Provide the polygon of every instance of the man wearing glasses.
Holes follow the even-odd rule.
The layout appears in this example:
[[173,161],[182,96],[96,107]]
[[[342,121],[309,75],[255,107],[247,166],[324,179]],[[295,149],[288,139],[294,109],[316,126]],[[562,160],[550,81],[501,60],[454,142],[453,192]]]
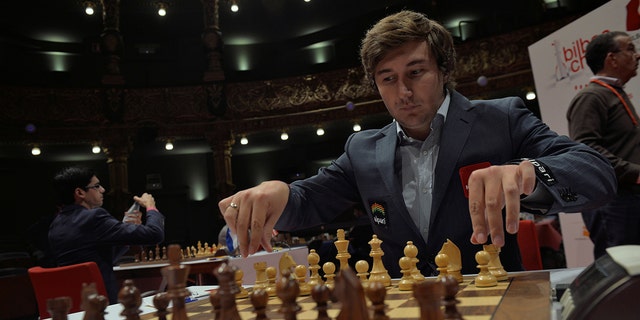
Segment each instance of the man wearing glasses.
[[114,263],[128,249],[127,245],[156,245],[164,240],[164,217],[157,209],[153,196],[147,193],[133,197],[134,201],[146,209],[146,216],[145,223],[141,224],[141,219],[128,219],[118,220],[102,207],[105,189],[93,171],[83,167],[70,167],[62,170],[54,177],[54,188],[60,209],[50,226],[48,236],[51,249],[57,265],[62,266],[91,261],[96,262],[100,269],[109,296],[110,304],[117,303],[118,285],[113,268]]
[[587,63],[594,75],[587,86],[573,98],[567,113],[570,137],[591,147],[606,157],[614,167],[618,183],[617,197],[609,203],[593,210],[586,210],[582,212],[584,222],[594,243],[594,255],[596,259],[604,254],[607,247],[629,244],[640,244],[640,132],[639,119],[635,109],[624,90],[624,86],[629,80],[637,75],[638,61],[640,57],[631,38],[626,32],[612,31],[597,36],[587,45],[585,57]]

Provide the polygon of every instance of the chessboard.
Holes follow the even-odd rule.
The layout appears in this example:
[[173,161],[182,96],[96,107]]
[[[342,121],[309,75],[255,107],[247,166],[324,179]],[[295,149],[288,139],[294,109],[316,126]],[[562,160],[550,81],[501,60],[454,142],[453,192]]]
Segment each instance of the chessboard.
[[[459,301],[456,307],[463,319],[470,320],[493,319],[550,319],[551,299],[549,272],[539,271],[516,273],[510,274],[508,280],[499,282],[497,286],[487,287],[477,287],[474,283],[474,276],[464,276],[463,282],[459,284],[459,290],[455,298]],[[397,285],[398,280],[392,280],[392,286],[388,287],[384,302],[386,306],[385,314],[391,319],[420,319],[420,307],[413,295],[412,291],[400,291]],[[209,298],[205,296],[196,301],[186,304],[186,309],[189,320],[214,319],[213,311]],[[310,295],[298,297],[297,301],[301,309],[296,315],[297,319],[304,320],[314,320],[318,318],[316,303]],[[237,308],[241,319],[255,319],[256,315],[249,298],[236,299]],[[285,319],[284,315],[278,312],[282,301],[274,295],[268,301],[266,314],[269,319]],[[328,314],[331,319],[336,319],[341,309],[341,301],[333,302],[329,301]],[[152,313],[140,316],[142,320],[159,319]],[[371,310],[371,303],[367,300],[368,305]],[[373,319],[373,310],[369,319]]]
[[[198,241],[196,246],[188,246],[181,250],[181,261],[187,262],[188,261],[200,261],[208,259],[221,258],[226,258],[227,255],[226,250],[218,250],[218,247],[214,244],[210,246],[207,242]],[[121,267],[126,267],[150,265],[166,263],[168,264],[169,260],[167,256],[167,248],[156,245],[154,248],[143,248],[140,253],[136,254],[134,261],[121,263],[117,265]]]

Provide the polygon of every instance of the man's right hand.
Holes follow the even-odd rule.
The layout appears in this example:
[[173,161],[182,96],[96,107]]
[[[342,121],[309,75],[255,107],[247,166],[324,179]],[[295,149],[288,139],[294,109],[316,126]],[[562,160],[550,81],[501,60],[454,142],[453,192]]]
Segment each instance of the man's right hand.
[[[491,235],[491,242],[501,248],[505,243],[504,230],[511,234],[517,233],[520,210],[520,198],[522,194],[528,195],[532,193],[536,185],[536,177],[534,167],[530,161],[523,161],[516,165],[493,166],[473,171],[469,179],[469,208],[473,229],[471,244],[485,244],[488,240],[488,236]],[[503,222],[502,214],[503,207],[507,213]]]
[[237,235],[240,249],[240,254],[245,257],[256,252],[261,245],[266,251],[272,251],[272,249],[270,241],[273,229],[284,209],[288,201],[289,193],[289,186],[285,183],[281,181],[266,181],[252,188],[240,191],[235,194],[220,201],[218,205],[221,212],[231,232]]

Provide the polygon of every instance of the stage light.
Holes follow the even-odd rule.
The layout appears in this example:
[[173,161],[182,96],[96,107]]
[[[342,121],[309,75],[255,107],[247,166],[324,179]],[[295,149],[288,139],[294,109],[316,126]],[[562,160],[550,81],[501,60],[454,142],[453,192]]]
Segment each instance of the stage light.
[[317,127],[316,134],[319,136],[323,136],[325,133],[324,129],[321,127],[319,127],[318,129]]
[[240,140],[241,145],[246,145],[248,144],[248,140],[246,136],[242,136]]
[[282,138],[280,139],[284,141],[288,140],[289,136],[288,136],[287,132],[284,132],[284,130],[281,134],[280,138]]
[[174,149],[174,146],[171,140],[168,140],[165,145],[165,149],[169,151]]
[[360,125],[361,124],[356,123],[352,126],[354,127],[352,128],[354,132],[362,131],[360,130],[362,129]]
[[95,143],[94,145],[93,143],[92,149],[92,153],[97,154],[99,154],[101,151],[101,146],[100,148],[99,144]]
[[31,152],[33,156],[37,156],[41,154],[41,150],[37,145],[32,147]]

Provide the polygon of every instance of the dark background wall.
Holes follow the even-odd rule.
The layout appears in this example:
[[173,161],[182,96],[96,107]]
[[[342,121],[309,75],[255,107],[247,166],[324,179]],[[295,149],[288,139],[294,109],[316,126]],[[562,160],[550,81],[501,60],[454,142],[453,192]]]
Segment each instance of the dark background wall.
[[[211,152],[173,155],[169,152],[150,153],[149,146],[139,145],[128,158],[129,191],[133,196],[148,192],[154,196],[158,208],[166,216],[165,243],[178,243],[182,245],[194,245],[198,242],[217,243],[218,232],[225,225],[217,206],[218,195],[212,194],[216,180],[213,169],[213,156]],[[31,156],[18,159],[0,155],[0,201],[4,209],[4,221],[0,226],[0,252],[13,251],[35,251],[31,238],[46,238],[46,229],[34,227],[41,221],[55,214],[56,210],[52,187],[53,176],[62,168],[75,164],[88,166],[95,169],[101,182],[106,187],[104,207],[119,219],[127,208],[114,208],[109,195],[110,185],[107,158],[103,153],[80,160],[47,160]],[[292,134],[288,141],[276,141],[273,146],[260,152],[243,152],[238,142],[232,151],[232,164],[233,180],[237,190],[248,188],[266,180],[276,179],[288,182],[310,176],[316,173],[320,166],[325,165],[340,155],[349,133],[328,134],[324,137],[319,137],[314,134]],[[389,120],[384,119],[377,128]]]

